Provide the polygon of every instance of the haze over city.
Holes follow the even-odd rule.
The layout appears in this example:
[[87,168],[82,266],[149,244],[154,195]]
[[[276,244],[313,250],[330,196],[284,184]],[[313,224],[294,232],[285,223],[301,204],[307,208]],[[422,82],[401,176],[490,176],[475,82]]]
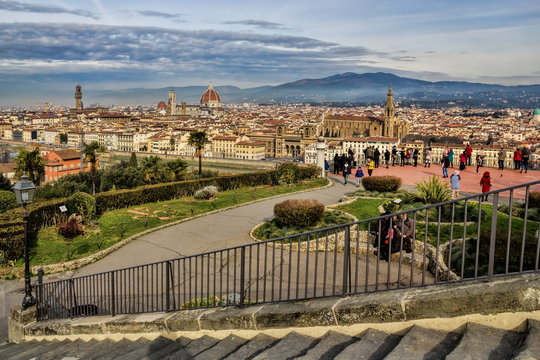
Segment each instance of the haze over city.
[[540,31],[540,4],[536,1],[441,1],[339,1],[335,2],[279,1],[254,2],[248,1],[221,2],[209,1],[187,4],[173,1],[157,1],[150,3],[143,1],[45,1],[0,1],[1,28],[0,95],[7,102],[62,100],[69,105],[75,83],[82,83],[87,90],[142,87],[155,88],[170,86],[205,85],[212,81],[216,84],[249,87],[278,84],[305,78],[319,78],[343,72],[371,72],[382,71],[424,80],[452,80],[494,83],[507,85],[540,83],[538,35]]

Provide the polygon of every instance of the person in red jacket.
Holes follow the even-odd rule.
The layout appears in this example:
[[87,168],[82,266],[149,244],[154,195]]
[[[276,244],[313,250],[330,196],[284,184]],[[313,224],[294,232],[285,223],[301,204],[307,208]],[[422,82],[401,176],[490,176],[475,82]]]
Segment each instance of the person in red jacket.
[[[482,178],[481,178],[480,182],[482,193],[486,193],[490,191],[491,185],[491,180],[490,173],[489,171],[485,171]],[[486,201],[488,200],[488,196],[486,195],[480,197],[480,201]]]
[[514,152],[514,157],[513,155],[514,163],[514,168],[515,170],[519,170],[521,166],[522,156],[522,152],[518,147]]
[[471,166],[471,158],[473,150],[469,143],[466,147],[465,149],[465,153],[467,157],[467,165],[470,166]]

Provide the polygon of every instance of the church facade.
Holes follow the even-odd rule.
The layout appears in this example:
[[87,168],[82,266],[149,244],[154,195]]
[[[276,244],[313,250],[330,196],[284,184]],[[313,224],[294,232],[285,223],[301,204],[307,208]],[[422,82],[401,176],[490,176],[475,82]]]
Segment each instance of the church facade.
[[322,122],[321,129],[319,134],[327,139],[336,138],[382,137],[403,139],[409,132],[409,127],[408,123],[397,118],[395,111],[395,104],[393,100],[392,88],[389,86],[383,119],[376,116],[362,116],[342,115],[326,114]]

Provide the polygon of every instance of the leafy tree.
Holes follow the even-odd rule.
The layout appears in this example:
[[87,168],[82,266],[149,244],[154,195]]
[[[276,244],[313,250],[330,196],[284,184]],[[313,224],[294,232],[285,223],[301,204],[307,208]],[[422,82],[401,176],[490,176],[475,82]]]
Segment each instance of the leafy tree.
[[145,185],[145,177],[142,169],[137,167],[136,168],[128,166],[115,165],[104,170],[101,175],[101,184],[100,191],[107,191],[115,189],[128,189],[140,186]]
[[12,186],[10,180],[2,173],[0,173],[0,190],[4,190],[11,191]]
[[164,165],[159,157],[153,155],[143,158],[142,163],[142,168],[144,175],[146,181],[151,184],[155,184],[160,182],[173,181],[174,179],[174,174],[168,166]]
[[175,159],[177,160],[168,161],[166,165],[174,175],[174,180],[177,181],[184,180],[185,176],[186,176],[187,164],[184,160],[180,159]]
[[170,148],[171,152],[174,149],[175,141],[174,137],[172,135],[169,142]]
[[199,166],[198,170],[199,178],[202,174],[202,158],[204,146],[210,142],[205,131],[195,130],[190,132],[188,139],[188,145],[193,146],[196,150],[197,155],[198,153],[199,162]]
[[35,149],[31,151],[24,148],[20,148],[18,154],[18,155],[15,159],[16,167],[15,172],[15,176],[18,180],[25,173],[33,183],[39,186],[44,176],[45,168],[45,160],[40,156],[40,152],[39,148],[35,148]]
[[134,151],[133,153],[132,151],[131,156],[128,165],[129,167],[136,168],[138,167],[138,162],[137,157]]
[[84,156],[84,161],[90,163],[91,167],[90,171],[92,180],[92,194],[95,194],[96,183],[97,169],[98,153],[102,153],[106,151],[105,147],[101,145],[96,141],[94,141],[87,144],[83,143],[82,155]]
[[0,213],[2,213],[8,210],[18,207],[19,205],[16,200],[16,198],[14,192],[10,191],[0,190]]

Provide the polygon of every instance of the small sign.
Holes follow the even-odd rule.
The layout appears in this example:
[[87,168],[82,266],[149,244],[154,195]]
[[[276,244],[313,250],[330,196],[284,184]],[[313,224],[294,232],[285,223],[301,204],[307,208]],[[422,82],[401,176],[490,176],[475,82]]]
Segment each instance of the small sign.
[[67,212],[67,207],[65,205],[61,205],[59,208],[62,213]]

